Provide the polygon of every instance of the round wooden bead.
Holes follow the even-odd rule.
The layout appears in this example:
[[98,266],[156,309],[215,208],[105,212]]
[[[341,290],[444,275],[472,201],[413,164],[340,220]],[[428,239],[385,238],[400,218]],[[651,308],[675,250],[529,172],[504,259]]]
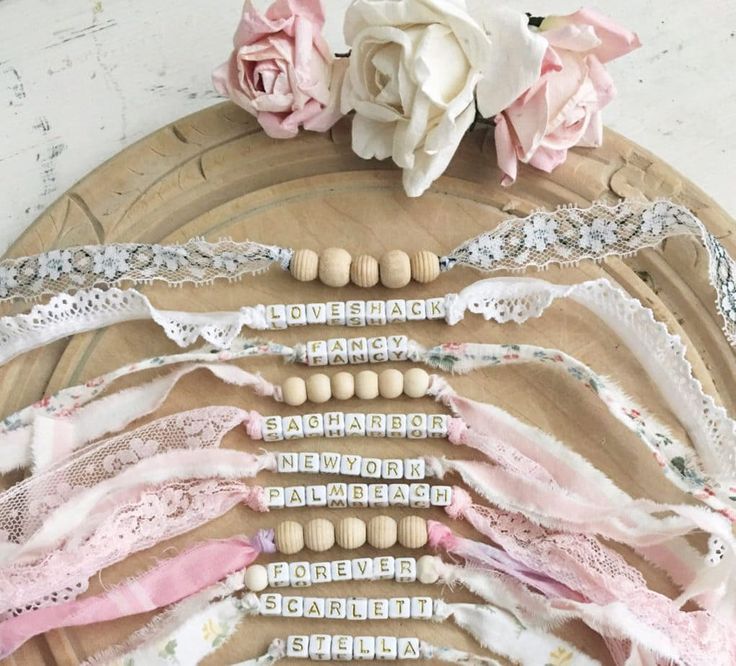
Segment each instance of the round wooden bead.
[[254,564],[247,567],[245,571],[244,580],[245,585],[251,592],[259,592],[265,589],[268,585],[267,568],[258,564]]
[[403,387],[404,393],[409,397],[416,398],[425,397],[429,384],[429,375],[423,368],[412,368],[404,373],[403,382]]
[[332,395],[339,400],[346,400],[352,398],[355,393],[355,383],[353,375],[349,372],[341,371],[332,376],[331,383]]
[[315,251],[308,249],[297,249],[293,254],[289,266],[290,272],[295,279],[305,282],[315,280],[318,275],[319,257]]
[[319,278],[322,283],[328,286],[335,287],[341,287],[346,285],[350,280],[351,255],[345,250],[341,248],[327,248],[321,254],[319,258]]
[[395,520],[388,516],[377,516],[370,519],[367,525],[367,535],[368,543],[373,547],[379,549],[384,549],[392,547],[397,542],[397,524]]
[[374,399],[379,396],[378,380],[378,376],[376,372],[368,370],[365,370],[358,373],[355,377],[355,395],[360,399]]
[[303,529],[300,523],[292,521],[284,521],[278,525],[275,531],[275,542],[277,550],[281,553],[286,555],[298,553],[304,548],[304,540]]
[[298,406],[304,404],[307,399],[307,389],[305,381],[300,377],[293,376],[286,379],[282,384],[282,393],[284,403],[293,406]]
[[417,560],[417,579],[420,583],[427,584],[431,584],[436,583],[439,578],[439,575],[437,571],[437,557],[429,555],[424,555]]
[[426,520],[419,516],[404,516],[399,522],[398,527],[398,541],[403,547],[414,549],[423,547],[427,543],[428,537]]
[[309,401],[315,403],[322,403],[327,402],[332,396],[330,377],[325,374],[320,373],[316,373],[307,377],[306,384],[306,392]]
[[385,287],[392,288],[398,288],[406,286],[411,281],[411,268],[409,256],[404,252],[400,250],[391,250],[382,255],[380,261],[380,278],[381,282]]
[[365,544],[367,536],[367,531],[365,522],[359,518],[353,517],[349,517],[339,521],[336,528],[336,541],[339,546],[345,549],[354,549],[359,548]]
[[335,530],[332,522],[325,519],[312,519],[306,525],[304,531],[304,543],[309,550],[316,552],[323,552],[333,547],[335,542]]
[[434,281],[439,276],[440,270],[439,258],[435,253],[424,250],[413,255],[410,262],[411,266],[411,274],[413,279],[420,283],[428,283]]
[[350,272],[350,278],[352,283],[360,287],[366,288],[375,286],[378,282],[379,278],[379,267],[378,262],[372,255],[360,255],[352,261]]
[[389,399],[394,399],[399,397],[403,391],[403,376],[402,372],[396,369],[385,369],[378,376],[378,387],[381,397]]

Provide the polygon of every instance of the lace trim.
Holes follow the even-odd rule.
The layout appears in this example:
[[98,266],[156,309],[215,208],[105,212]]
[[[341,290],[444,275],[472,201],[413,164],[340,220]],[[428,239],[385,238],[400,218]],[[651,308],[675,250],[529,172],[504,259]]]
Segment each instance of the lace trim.
[[160,281],[172,286],[208,284],[220,279],[237,280],[246,275],[265,271],[275,262],[288,269],[292,251],[288,249],[251,242],[237,242],[227,239],[212,243],[196,238],[182,244],[167,245],[134,243],[80,246],[46,252],[38,255],[3,260],[0,264],[0,301],[9,300],[29,301],[43,296],[95,287],[112,287],[123,283],[144,284]]

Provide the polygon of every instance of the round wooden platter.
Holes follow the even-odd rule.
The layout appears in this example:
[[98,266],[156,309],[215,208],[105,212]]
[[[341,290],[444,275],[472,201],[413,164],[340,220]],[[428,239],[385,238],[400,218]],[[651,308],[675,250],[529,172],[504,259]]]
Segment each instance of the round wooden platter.
[[[9,251],[13,257],[79,244],[122,242],[182,242],[192,237],[249,239],[295,247],[343,246],[353,253],[379,254],[387,248],[443,252],[506,218],[569,203],[581,205],[627,196],[670,197],[690,207],[733,253],[732,221],[704,194],[648,152],[609,131],[602,149],[573,151],[566,163],[551,175],[524,169],[512,189],[501,188],[492,148],[480,129],[467,137],[447,173],[421,199],[408,199],[402,191],[399,172],[388,162],[363,161],[351,153],[347,122],[326,135],[306,133],[291,141],[271,141],[248,115],[227,102],[187,117],[139,142],[94,171],[52,206]],[[462,394],[499,405],[527,422],[547,430],[592,461],[631,494],[667,501],[689,501],[663,478],[650,454],[591,394],[553,371],[536,367],[495,368],[451,381]],[[660,319],[689,343],[689,356],[700,382],[730,410],[736,397],[736,359],[723,337],[706,276],[704,251],[695,240],[680,238],[628,260],[546,272],[544,278],[565,283],[607,275],[652,308]],[[473,316],[453,328],[434,322],[392,327],[426,344],[447,341],[527,342],[564,349],[615,380],[687,440],[686,435],[632,355],[602,323],[570,303],[558,302],[543,316],[524,325],[493,325]],[[64,340],[18,358],[0,370],[0,411],[6,415],[44,395],[144,357],[176,350],[151,322],[133,322]],[[277,268],[237,283],[171,290],[161,285],[144,288],[155,304],[172,309],[225,310],[246,304],[388,297],[388,292],[378,287],[367,292],[351,287],[333,291],[316,283],[298,284]],[[405,621],[319,625],[318,621],[251,620],[207,664],[225,664],[263,653],[271,638],[297,632],[366,633],[421,636],[443,645],[484,652],[449,622],[438,625]],[[249,533],[288,518],[303,521],[319,515],[335,519],[354,513],[367,518],[380,510],[292,510],[260,515],[240,507],[211,524],[112,566],[90,581],[91,593],[143,570],[157,558],[207,537]],[[122,639],[151,619],[151,615],[43,635],[27,644],[7,661],[24,665],[46,663],[73,664]],[[207,404],[234,404],[271,414],[298,411],[220,384],[201,371],[182,381],[156,416]],[[368,451],[378,456],[434,453],[469,459],[471,450],[448,450],[446,441],[331,440],[297,444],[293,448]],[[441,592],[378,582],[365,585],[333,585],[314,594],[388,596]],[[439,295],[462,288],[480,276],[458,268],[429,286],[407,286],[402,296]],[[559,633],[609,664],[603,641],[575,622]],[[309,371],[267,360],[244,363],[274,381]],[[625,548],[616,548],[645,574],[652,587],[669,595],[677,593],[668,581]],[[388,411],[418,409],[418,404],[407,400],[372,404],[343,403],[339,409]],[[327,330],[298,329],[273,333],[273,338],[289,342],[327,337]],[[224,445],[245,449],[253,446],[240,431],[229,434]],[[443,592],[446,598],[474,600],[459,590]],[[448,520],[440,511],[427,511],[427,517]],[[425,400],[419,409],[433,411],[439,407]],[[454,524],[456,530],[473,535],[466,525]],[[266,485],[271,480],[265,474],[256,481]],[[564,657],[548,663],[565,665]]]

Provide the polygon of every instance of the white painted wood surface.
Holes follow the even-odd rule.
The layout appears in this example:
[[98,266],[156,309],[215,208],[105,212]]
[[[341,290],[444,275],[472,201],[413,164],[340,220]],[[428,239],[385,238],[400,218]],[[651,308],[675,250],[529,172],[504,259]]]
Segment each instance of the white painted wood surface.
[[[212,68],[226,57],[242,0],[63,0],[0,0],[0,251],[4,250],[46,206],[95,166],[155,129],[218,100],[208,77]],[[606,123],[665,159],[717,199],[732,215],[736,215],[736,192],[732,163],[736,154],[736,4],[731,0],[670,0],[604,0],[597,6],[640,34],[644,47],[611,67],[621,96],[607,109]],[[341,29],[342,15],[350,0],[325,0],[328,14],[327,37],[334,50],[344,50]],[[534,13],[566,13],[579,7],[579,0],[514,0],[514,5]]]

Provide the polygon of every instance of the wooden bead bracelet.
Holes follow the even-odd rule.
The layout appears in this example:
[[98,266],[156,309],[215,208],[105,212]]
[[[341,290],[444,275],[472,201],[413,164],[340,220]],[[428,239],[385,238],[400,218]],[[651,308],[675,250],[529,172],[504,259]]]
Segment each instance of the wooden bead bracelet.
[[365,288],[373,287],[380,281],[383,286],[394,289],[404,287],[412,280],[421,283],[433,282],[440,275],[440,260],[437,254],[424,250],[416,253],[410,258],[408,254],[400,250],[391,250],[386,252],[378,259],[370,255],[360,255],[354,258],[345,249],[332,247],[324,250],[318,255],[315,251],[308,249],[298,249],[293,251],[289,265],[289,271],[294,278],[302,282],[312,281],[318,278],[324,285],[332,287],[342,287],[351,282],[357,286]]

